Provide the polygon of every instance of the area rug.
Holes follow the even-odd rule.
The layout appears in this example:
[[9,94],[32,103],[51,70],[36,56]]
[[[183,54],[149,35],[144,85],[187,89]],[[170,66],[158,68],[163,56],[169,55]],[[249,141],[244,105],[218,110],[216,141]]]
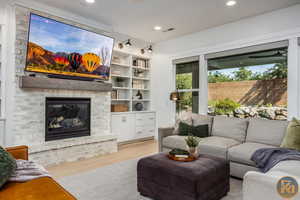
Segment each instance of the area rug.
[[[80,200],[152,200],[145,197],[140,196],[137,191],[136,172],[136,168],[138,159],[134,159],[99,168],[94,170],[62,178],[57,181],[66,188],[70,192],[76,197]],[[242,181],[235,179],[231,179],[231,190],[228,195],[221,200],[242,200]]]

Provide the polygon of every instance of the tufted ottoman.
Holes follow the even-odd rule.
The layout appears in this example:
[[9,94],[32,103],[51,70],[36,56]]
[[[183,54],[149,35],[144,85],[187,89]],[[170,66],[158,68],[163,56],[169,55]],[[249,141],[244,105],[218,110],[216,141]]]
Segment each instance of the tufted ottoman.
[[229,185],[230,173],[228,160],[206,155],[200,155],[198,160],[191,162],[179,162],[171,160],[168,158],[166,153],[161,153],[140,159],[138,163],[137,170],[138,191],[144,196],[149,197],[155,200],[218,200],[225,196],[229,190]]

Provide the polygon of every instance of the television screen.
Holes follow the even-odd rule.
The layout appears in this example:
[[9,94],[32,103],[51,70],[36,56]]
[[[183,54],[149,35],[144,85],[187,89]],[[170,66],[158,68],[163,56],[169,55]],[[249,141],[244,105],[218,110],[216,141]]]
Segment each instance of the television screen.
[[111,59],[114,42],[113,38],[92,32],[70,25],[56,21],[52,19],[47,18],[34,14],[30,14],[30,20],[29,35],[27,48],[26,71],[68,76],[73,76],[108,80],[109,78]]

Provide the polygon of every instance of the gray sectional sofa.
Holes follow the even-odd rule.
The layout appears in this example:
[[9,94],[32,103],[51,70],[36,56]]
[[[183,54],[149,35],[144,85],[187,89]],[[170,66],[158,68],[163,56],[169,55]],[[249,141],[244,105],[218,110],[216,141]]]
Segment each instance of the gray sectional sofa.
[[[208,154],[224,158],[230,161],[231,175],[235,177],[243,178],[247,171],[258,171],[254,162],[250,159],[253,153],[260,148],[275,147],[279,147],[285,134],[288,123],[287,121],[278,121],[266,120],[257,118],[248,120],[248,119],[231,118],[222,116],[213,117],[209,116],[192,114],[191,117],[194,125],[209,124],[209,137],[201,139],[199,147],[199,152],[203,154]],[[159,150],[166,152],[174,148],[187,149],[184,138],[186,137],[177,135],[173,128],[163,128],[159,130]]]

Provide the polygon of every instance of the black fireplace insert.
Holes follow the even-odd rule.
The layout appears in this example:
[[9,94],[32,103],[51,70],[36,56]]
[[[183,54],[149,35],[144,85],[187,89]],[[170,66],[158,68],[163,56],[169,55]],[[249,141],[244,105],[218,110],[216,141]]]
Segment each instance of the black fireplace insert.
[[86,136],[90,136],[90,126],[91,104],[91,100],[87,98],[46,98],[46,133],[45,140],[47,141],[63,139],[77,137]]

